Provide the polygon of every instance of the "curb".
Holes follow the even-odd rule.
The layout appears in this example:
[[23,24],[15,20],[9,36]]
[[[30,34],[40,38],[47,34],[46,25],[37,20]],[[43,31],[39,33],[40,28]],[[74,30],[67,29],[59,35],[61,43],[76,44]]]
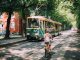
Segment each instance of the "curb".
[[[26,40],[28,39],[24,38],[18,41],[16,41],[17,39],[15,41],[9,42],[5,43],[7,42],[0,44],[0,47],[5,47],[5,46],[17,43],[25,41],[28,41]],[[13,38],[12,40],[14,40]],[[6,41],[7,41],[7,40],[6,39]],[[10,39],[10,41],[11,41],[11,40]]]

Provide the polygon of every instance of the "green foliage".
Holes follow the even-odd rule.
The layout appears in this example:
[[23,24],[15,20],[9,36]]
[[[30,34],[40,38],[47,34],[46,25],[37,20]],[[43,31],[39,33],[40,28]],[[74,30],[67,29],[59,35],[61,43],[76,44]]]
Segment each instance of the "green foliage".
[[80,0],[74,0],[73,3],[74,8],[73,13],[74,11],[77,16],[77,21],[76,19],[77,23],[77,28],[80,29]]
[[[16,11],[15,10],[19,11],[23,19],[25,19],[26,16],[24,15],[29,15],[34,12],[36,16],[37,15],[42,15],[48,17],[46,18],[50,18],[57,21],[62,23],[64,25],[67,25],[67,23],[68,22],[70,23],[68,24],[70,27],[71,25],[70,21],[71,23],[71,21],[75,21],[76,19],[75,15],[77,14],[77,16],[78,20],[77,21],[79,21],[80,5],[80,0],[0,0],[0,5],[1,9],[0,10],[2,11],[6,11],[10,9],[12,9],[12,11]],[[79,26],[80,22],[76,22],[78,23],[78,27]],[[63,23],[65,22],[65,24]]]
[[[62,23],[62,25],[64,29],[68,29],[72,27],[71,21],[75,21],[76,18],[73,16],[75,16],[71,11],[71,10],[73,7],[72,2],[71,2],[67,0],[66,1],[64,0],[56,0],[54,4],[54,9],[52,11],[52,19]],[[65,27],[64,28],[64,26],[65,26]]]

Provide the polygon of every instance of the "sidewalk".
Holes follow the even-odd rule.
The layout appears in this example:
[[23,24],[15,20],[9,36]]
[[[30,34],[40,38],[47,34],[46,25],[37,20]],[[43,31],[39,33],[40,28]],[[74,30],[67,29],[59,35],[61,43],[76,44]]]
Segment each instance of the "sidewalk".
[[16,36],[9,36],[12,38],[8,39],[3,39],[2,35],[1,37],[0,35],[0,47],[6,45],[18,42],[25,41],[26,41],[26,37],[23,37],[15,35]]

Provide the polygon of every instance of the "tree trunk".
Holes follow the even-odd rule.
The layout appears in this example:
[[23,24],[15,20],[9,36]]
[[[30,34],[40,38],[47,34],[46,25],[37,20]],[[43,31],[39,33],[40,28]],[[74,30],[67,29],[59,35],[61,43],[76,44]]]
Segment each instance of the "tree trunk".
[[22,37],[26,37],[26,24],[23,18],[22,25]]
[[24,9],[22,9],[21,13],[22,11],[22,37],[25,37],[26,35],[26,21]]
[[29,10],[27,9],[22,9],[22,20],[23,18],[22,25],[23,29],[22,32],[22,36],[25,37],[26,37],[26,24],[27,26],[26,21],[28,19],[26,19],[29,15]]
[[5,37],[3,38],[7,39],[11,37],[9,36],[10,34],[10,29],[9,31],[10,25],[11,16],[12,12],[10,11],[9,10],[9,15],[7,21],[6,32]]
[[78,28],[77,32],[80,33],[80,11],[78,12],[77,13],[78,17],[77,22],[77,28]]

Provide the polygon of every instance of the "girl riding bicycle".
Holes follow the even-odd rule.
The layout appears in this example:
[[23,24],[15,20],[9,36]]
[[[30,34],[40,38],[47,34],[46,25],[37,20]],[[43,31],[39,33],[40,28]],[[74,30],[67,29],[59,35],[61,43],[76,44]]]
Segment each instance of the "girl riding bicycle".
[[51,34],[47,31],[46,32],[44,35],[44,39],[45,45],[45,55],[46,57],[47,53],[51,52],[51,42],[52,38]]

